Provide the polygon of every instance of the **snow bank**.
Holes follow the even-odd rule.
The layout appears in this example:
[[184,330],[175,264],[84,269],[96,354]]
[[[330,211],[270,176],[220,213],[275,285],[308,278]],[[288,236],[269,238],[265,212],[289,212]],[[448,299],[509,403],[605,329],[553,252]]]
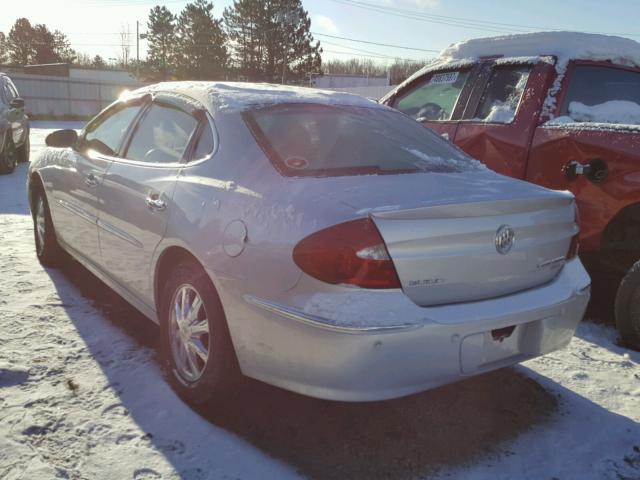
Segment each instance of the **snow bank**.
[[136,94],[147,92],[167,91],[194,98],[209,109],[213,113],[235,113],[258,107],[286,103],[313,103],[329,105],[342,105],[375,108],[386,108],[371,100],[349,93],[281,85],[269,84],[230,82],[166,82],[157,84],[137,90]]

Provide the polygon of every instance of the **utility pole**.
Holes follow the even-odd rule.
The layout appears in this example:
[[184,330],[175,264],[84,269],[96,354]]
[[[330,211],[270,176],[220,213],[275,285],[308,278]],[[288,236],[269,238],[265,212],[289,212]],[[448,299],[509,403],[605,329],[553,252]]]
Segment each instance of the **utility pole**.
[[139,42],[140,38],[139,29],[139,22],[137,19],[136,24],[136,77],[139,78],[140,70],[140,55]]

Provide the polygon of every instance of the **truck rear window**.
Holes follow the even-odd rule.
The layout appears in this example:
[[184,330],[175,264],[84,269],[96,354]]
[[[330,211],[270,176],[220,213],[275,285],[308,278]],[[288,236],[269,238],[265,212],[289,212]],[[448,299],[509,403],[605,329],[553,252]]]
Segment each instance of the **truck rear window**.
[[250,111],[243,114],[246,122],[261,147],[279,172],[287,176],[337,176],[367,174],[384,174],[429,172],[452,173],[483,168],[480,163],[470,158],[437,135],[405,115],[389,109],[307,104],[286,104]]

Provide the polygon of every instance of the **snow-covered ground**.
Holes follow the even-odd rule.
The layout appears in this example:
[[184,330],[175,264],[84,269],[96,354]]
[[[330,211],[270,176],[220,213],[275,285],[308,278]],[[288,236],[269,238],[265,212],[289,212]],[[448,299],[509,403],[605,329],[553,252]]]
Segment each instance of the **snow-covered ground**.
[[[343,404],[310,399],[248,380],[239,385],[235,394],[215,408],[196,413],[178,399],[164,381],[154,353],[158,330],[76,263],[61,271],[45,270],[37,263],[32,244],[32,227],[25,196],[25,165],[21,165],[14,174],[0,178],[0,479],[287,479],[308,478],[353,479],[397,478],[532,479],[640,479],[640,354],[615,345],[615,329],[585,320],[569,348],[525,364],[404,399],[368,404]],[[49,122],[33,124],[32,141],[34,154],[43,146],[45,133],[61,125]]]

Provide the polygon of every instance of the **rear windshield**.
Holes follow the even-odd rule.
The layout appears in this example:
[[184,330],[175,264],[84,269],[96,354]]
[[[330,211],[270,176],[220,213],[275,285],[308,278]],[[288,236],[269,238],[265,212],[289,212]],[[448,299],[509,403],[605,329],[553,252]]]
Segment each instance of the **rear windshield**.
[[386,109],[320,105],[291,104],[274,106],[244,113],[244,118],[256,139],[278,171],[286,176],[336,176],[370,174],[416,173],[420,172],[453,173],[483,168],[480,163],[470,158],[430,130],[401,113]]

